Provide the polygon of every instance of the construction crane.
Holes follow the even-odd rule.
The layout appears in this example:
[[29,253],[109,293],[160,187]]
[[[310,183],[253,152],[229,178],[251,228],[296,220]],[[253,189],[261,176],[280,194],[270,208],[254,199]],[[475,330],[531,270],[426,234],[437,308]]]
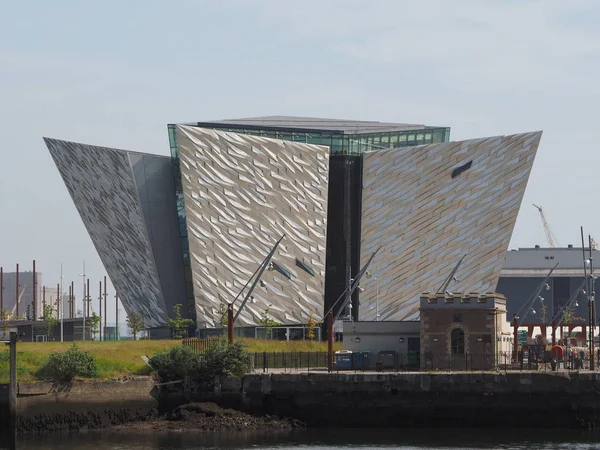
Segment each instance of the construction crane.
[[550,227],[545,217],[542,207],[534,204],[532,205],[539,211],[543,226],[546,239],[548,243],[548,246],[552,248],[557,247],[558,241],[555,236]]

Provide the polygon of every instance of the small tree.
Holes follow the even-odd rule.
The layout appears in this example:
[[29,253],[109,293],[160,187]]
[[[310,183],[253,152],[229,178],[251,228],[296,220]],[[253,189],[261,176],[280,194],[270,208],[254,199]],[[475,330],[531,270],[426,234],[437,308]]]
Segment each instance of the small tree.
[[11,318],[11,314],[7,309],[3,307],[0,311],[0,321],[2,321],[2,330],[4,338],[8,337],[7,336],[9,321]]
[[199,373],[200,378],[206,381],[212,381],[215,377],[232,376],[241,376],[250,371],[250,357],[245,346],[241,341],[237,341],[231,344],[224,339],[221,339],[211,344],[207,349],[203,355]]
[[316,336],[315,335],[315,329],[317,325],[317,323],[311,311],[308,322],[306,326],[307,330],[306,331],[306,337],[310,340],[314,340]]
[[45,378],[49,378],[62,383],[67,383],[77,376],[92,378],[98,376],[98,368],[94,357],[91,353],[78,348],[76,344],[72,344],[74,345],[64,352],[55,352],[49,355],[47,362],[40,370],[38,375]]
[[92,332],[92,333],[94,340],[97,333],[98,333],[101,320],[100,316],[98,315],[94,312],[92,312],[92,315],[89,320],[90,325]]
[[267,307],[264,312],[262,318],[260,319],[260,323],[264,326],[267,339],[271,334],[271,332],[273,328],[281,324],[274,320],[269,317],[270,308]]
[[54,311],[52,305],[45,305],[43,309],[43,313],[39,320],[46,322],[47,328],[47,333],[48,341],[50,341],[51,334],[54,327],[58,322],[58,320],[55,316]]
[[145,329],[145,321],[144,316],[133,311],[127,315],[126,322],[133,336],[134,340],[138,339],[136,335]]
[[173,306],[174,318],[167,318],[167,322],[168,326],[172,328],[173,332],[173,337],[176,339],[181,339],[185,337],[186,333],[186,329],[187,325],[193,323],[193,320],[183,318],[180,311],[182,304],[177,304]]
[[227,313],[228,309],[228,305],[224,300],[220,299],[220,303],[218,312],[220,319],[219,318],[220,324],[225,328],[229,327],[228,326],[228,315]]
[[542,301],[541,303],[540,314],[541,323],[546,324],[547,320],[547,308],[546,304]]

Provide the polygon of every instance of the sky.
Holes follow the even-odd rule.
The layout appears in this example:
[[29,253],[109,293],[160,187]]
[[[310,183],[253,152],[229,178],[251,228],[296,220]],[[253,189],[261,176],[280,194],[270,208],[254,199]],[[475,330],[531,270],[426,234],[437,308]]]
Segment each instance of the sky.
[[33,258],[47,285],[59,282],[61,262],[65,283],[73,280],[80,293],[83,260],[93,287],[105,274],[104,268],[41,137],[47,137],[164,155],[169,153],[166,124],[267,115],[289,115],[415,123],[451,127],[451,140],[543,130],[543,136],[509,248],[546,245],[541,220],[532,203],[542,205],[550,226],[561,245],[580,243],[580,227],[600,240],[600,210],[593,207],[600,156],[596,132],[600,94],[600,2],[589,0],[418,0],[320,0],[284,1],[278,0],[164,1],[142,0],[89,2],[32,0],[16,2],[0,1],[0,263],[4,270],[30,270]]

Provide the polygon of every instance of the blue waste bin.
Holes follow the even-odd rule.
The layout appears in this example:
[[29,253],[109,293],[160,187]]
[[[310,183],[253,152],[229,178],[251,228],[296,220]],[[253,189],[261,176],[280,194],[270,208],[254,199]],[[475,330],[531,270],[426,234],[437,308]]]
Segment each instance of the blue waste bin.
[[335,352],[335,370],[347,370],[352,369],[352,358],[353,352],[348,350],[343,350]]
[[369,368],[370,356],[370,352],[366,351],[361,351],[352,353],[353,363],[353,368],[357,370],[363,370]]

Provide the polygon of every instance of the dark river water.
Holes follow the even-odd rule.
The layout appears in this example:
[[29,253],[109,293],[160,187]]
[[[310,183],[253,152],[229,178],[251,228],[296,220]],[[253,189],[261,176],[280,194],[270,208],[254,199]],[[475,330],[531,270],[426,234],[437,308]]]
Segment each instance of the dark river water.
[[[158,433],[127,431],[101,431],[20,438],[17,446],[18,450],[151,450],[241,449],[302,449],[306,450],[329,449],[387,449],[391,448],[428,450],[441,449],[566,449],[580,450],[600,448],[600,432],[565,430],[509,430],[435,429],[405,430],[340,429],[322,429],[271,434],[259,433],[208,433],[180,432]],[[0,449],[9,449],[8,444],[2,442]]]

